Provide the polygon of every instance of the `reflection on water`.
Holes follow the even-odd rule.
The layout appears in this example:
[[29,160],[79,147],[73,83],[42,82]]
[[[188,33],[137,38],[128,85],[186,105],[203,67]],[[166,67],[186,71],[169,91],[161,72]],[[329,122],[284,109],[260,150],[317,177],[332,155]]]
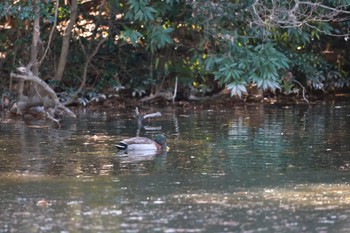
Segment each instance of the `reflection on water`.
[[119,140],[137,135],[152,137],[157,131],[138,130],[135,120],[126,113],[98,111],[94,112],[78,112],[78,120],[64,120],[62,129],[47,128],[43,129],[29,128],[21,124],[0,124],[0,185],[1,195],[0,232],[197,232],[350,232],[350,106],[347,102],[334,105],[300,106],[271,106],[255,105],[222,110],[149,109],[150,112],[160,111],[163,117],[146,123],[159,129],[167,136],[171,150],[167,154],[137,157],[117,155],[114,145]]

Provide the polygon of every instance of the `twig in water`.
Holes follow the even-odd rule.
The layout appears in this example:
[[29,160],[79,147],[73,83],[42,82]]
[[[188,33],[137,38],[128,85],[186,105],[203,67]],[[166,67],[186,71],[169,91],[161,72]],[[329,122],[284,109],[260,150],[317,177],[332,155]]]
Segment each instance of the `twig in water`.
[[50,114],[52,113],[46,112],[47,114],[47,118],[48,118],[54,122],[57,123],[59,129],[60,127],[61,129],[61,125],[58,119],[54,118],[55,117]]
[[172,99],[173,104],[175,101],[176,96],[177,92],[178,78],[178,76],[176,76],[175,82],[174,93]]

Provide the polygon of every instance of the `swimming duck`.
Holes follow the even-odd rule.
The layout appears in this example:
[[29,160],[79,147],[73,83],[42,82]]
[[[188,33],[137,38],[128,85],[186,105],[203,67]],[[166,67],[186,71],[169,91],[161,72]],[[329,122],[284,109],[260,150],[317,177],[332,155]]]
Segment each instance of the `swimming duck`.
[[131,151],[156,151],[154,152],[161,151],[166,151],[168,148],[166,144],[166,138],[165,136],[161,134],[157,134],[156,136],[155,134],[154,140],[144,137],[136,137],[125,139],[118,143],[116,146],[118,150]]

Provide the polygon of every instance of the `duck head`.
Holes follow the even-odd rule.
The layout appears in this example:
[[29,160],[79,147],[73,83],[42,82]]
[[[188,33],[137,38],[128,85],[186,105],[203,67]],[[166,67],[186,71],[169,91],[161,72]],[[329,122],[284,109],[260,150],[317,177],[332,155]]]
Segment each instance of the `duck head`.
[[160,144],[161,149],[167,149],[166,141],[166,137],[162,134],[156,134],[154,138],[154,140],[159,146]]

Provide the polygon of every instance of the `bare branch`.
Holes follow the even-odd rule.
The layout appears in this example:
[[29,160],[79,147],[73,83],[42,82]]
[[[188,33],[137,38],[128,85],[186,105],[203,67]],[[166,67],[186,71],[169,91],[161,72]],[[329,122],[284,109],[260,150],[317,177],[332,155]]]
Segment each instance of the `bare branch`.
[[[323,4],[319,1],[314,2],[294,0],[285,1],[279,0],[272,1],[271,5],[262,0],[255,0],[252,6],[253,24],[260,27],[294,28],[304,26],[311,27],[317,29],[313,24],[319,22],[342,22],[350,19],[350,11],[346,10],[350,5],[342,5],[335,7],[333,7]],[[340,35],[343,36],[350,36],[349,31]],[[336,34],[330,34],[334,36],[340,36]],[[322,32],[324,31],[320,30],[318,31]]]
[[175,101],[175,100],[177,93],[178,80],[178,76],[176,76],[175,82],[174,93],[172,99],[173,104]]
[[41,64],[45,58],[50,46],[52,39],[53,33],[56,27],[57,21],[58,10],[59,4],[59,0],[56,0],[55,10],[54,19],[54,23],[50,32],[49,38],[48,41],[47,46],[44,53],[42,57],[38,63]]
[[38,77],[33,74],[28,68],[24,67],[19,67],[17,70],[22,73],[20,74],[11,73],[10,77],[16,78],[27,81],[30,81],[37,84],[46,91],[53,102],[54,104],[54,113],[55,111],[56,110],[60,110],[64,111],[67,115],[75,118],[76,116],[73,112],[68,109],[68,108],[61,104],[56,94],[48,84],[44,81]]
[[310,105],[310,103],[308,99],[307,99],[305,94],[306,92],[306,90],[304,86],[298,81],[294,79],[291,80],[296,83],[302,88],[303,92],[303,98],[306,103]]
[[59,104],[59,102],[58,98],[56,94],[47,83],[38,77],[34,75],[33,74],[32,72],[27,70],[28,69],[24,67],[20,67],[16,70],[24,74],[19,74],[11,73],[10,77],[21,79],[27,81],[31,81],[39,85],[45,90],[46,90],[50,97],[51,97],[55,104]]
[[46,113],[47,118],[48,118],[57,124],[58,128],[61,128],[61,125],[58,119],[54,118],[54,116],[49,112]]
[[160,117],[161,115],[161,113],[160,112],[156,112],[156,113],[147,114],[143,116],[143,120],[144,119],[155,117]]
[[93,52],[90,56],[87,56],[87,55],[82,44],[81,45],[84,53],[87,58],[87,59],[84,66],[83,75],[83,79],[81,82],[80,86],[77,91],[73,94],[71,100],[63,104],[64,105],[68,105],[74,102],[77,98],[79,94],[82,90],[84,87],[86,83],[87,75],[88,68],[93,58],[97,53],[102,45],[108,38],[106,37],[101,40],[95,48]]

